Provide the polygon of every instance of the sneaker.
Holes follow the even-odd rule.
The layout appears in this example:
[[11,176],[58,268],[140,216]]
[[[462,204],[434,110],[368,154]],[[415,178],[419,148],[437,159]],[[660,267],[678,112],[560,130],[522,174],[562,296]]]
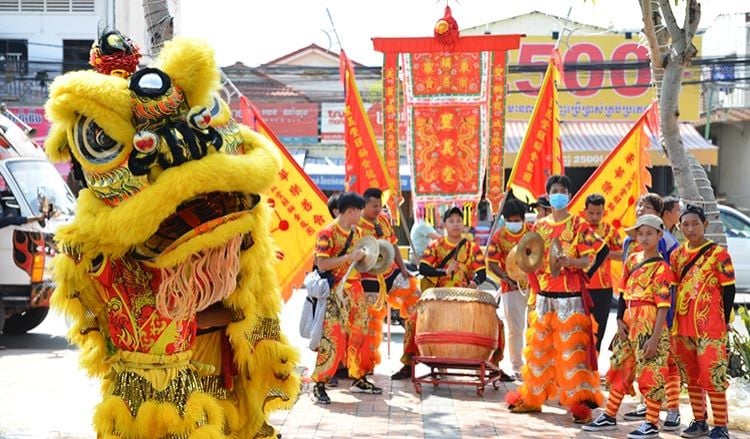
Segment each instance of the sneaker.
[[681,437],[688,438],[695,438],[704,436],[708,436],[709,429],[707,424],[705,420],[701,421],[692,420],[687,428],[681,432]]
[[667,415],[663,424],[662,429],[665,431],[676,431],[680,429],[681,423],[681,419],[679,411],[670,409],[667,413]]
[[622,417],[626,420],[645,420],[647,408],[646,405],[641,403],[637,405],[633,411],[625,413]]
[[505,371],[500,370],[499,375],[499,381],[504,382],[511,382],[515,381],[514,377],[511,376],[504,372]]
[[639,428],[631,432],[627,435],[628,439],[636,439],[655,438],[659,438],[659,431],[658,427],[653,424],[649,422],[643,422],[639,427]]
[[593,421],[589,423],[582,426],[583,431],[609,431],[617,429],[617,425],[616,418],[608,415],[606,413],[602,413]]
[[412,376],[412,370],[411,366],[407,365],[405,365],[400,369],[396,372],[397,373],[392,374],[390,378],[393,380],[397,380],[410,379]]
[[326,387],[330,388],[334,388],[338,386],[339,382],[337,377],[333,376],[335,377],[330,378],[330,380],[326,383]]
[[366,376],[354,381],[349,390],[354,393],[382,394],[382,388],[376,386],[371,382],[366,379]]
[[314,401],[320,404],[330,404],[331,400],[326,391],[324,382],[319,382],[314,385],[313,391],[313,397]]
[[728,430],[726,426],[715,426],[710,432],[708,436],[711,439],[729,439],[729,435]]

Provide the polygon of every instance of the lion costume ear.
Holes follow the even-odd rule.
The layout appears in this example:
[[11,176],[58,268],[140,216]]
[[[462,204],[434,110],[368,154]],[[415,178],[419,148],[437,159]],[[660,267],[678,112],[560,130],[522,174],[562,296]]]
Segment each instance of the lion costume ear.
[[163,71],[172,79],[172,83],[177,85],[183,90],[190,105],[209,107],[212,102],[212,93],[219,88],[219,72],[217,64],[214,58],[214,51],[207,43],[193,38],[181,37],[176,37],[164,45],[155,63],[155,67]]

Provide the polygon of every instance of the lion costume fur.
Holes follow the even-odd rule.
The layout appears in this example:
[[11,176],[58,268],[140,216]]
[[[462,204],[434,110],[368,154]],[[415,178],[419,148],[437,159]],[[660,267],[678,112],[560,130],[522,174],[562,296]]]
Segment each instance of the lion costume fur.
[[[266,192],[275,180],[281,164],[277,149],[267,138],[234,121],[227,104],[218,97],[219,73],[212,49],[201,41],[179,37],[165,44],[150,73],[127,79],[90,71],[74,71],[55,79],[45,111],[52,125],[45,147],[52,161],[71,161],[88,186],[80,192],[75,219],[55,234],[60,252],[53,263],[56,285],[51,304],[73,320],[68,336],[80,349],[81,367],[102,382],[103,399],[95,409],[94,426],[99,438],[246,438],[275,436],[275,430],[266,422],[269,412],[290,407],[296,400],[300,385],[294,369],[300,357],[278,327],[281,301],[273,267],[275,250],[269,231],[270,207],[257,196]],[[195,305],[172,319],[157,310],[183,306],[180,300],[191,300],[192,291],[159,290],[169,267],[180,267],[181,273],[194,273],[196,256],[212,252],[238,260],[237,284],[219,302],[232,313],[231,323],[222,331],[195,336]],[[185,281],[212,294],[210,280],[186,277]],[[164,97],[152,96],[156,89],[172,82]],[[229,242],[242,243],[236,259],[231,253]],[[200,218],[207,205],[214,206],[207,218]]]

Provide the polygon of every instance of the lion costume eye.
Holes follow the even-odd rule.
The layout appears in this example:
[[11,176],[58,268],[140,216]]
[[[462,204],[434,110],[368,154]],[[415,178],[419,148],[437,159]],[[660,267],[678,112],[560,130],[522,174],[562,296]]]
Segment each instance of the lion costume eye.
[[77,147],[83,158],[92,163],[100,165],[110,163],[122,152],[124,145],[111,138],[94,120],[81,115],[78,118],[73,128],[73,136]]

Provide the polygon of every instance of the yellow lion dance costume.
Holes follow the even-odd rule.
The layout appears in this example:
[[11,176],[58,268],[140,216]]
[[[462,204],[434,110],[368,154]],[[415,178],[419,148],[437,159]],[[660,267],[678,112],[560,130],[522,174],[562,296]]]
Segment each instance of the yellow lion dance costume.
[[[60,76],[53,84],[46,110],[52,126],[45,148],[54,161],[69,161],[88,187],[80,192],[75,220],[56,234],[61,253],[55,260],[56,291],[51,302],[74,320],[68,337],[80,347],[83,368],[102,381],[103,400],[95,409],[94,426],[100,438],[251,438],[277,435],[266,419],[270,411],[290,407],[298,397],[299,379],[294,370],[299,355],[281,333],[278,318],[282,304],[273,267],[275,249],[268,230],[270,208],[260,195],[270,188],[281,166],[275,147],[264,137],[232,120],[228,106],[217,95],[220,75],[211,49],[199,41],[179,37],[165,45],[154,66],[136,71],[132,76],[80,71]],[[205,312],[227,316],[225,324],[197,331]]]

